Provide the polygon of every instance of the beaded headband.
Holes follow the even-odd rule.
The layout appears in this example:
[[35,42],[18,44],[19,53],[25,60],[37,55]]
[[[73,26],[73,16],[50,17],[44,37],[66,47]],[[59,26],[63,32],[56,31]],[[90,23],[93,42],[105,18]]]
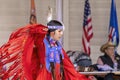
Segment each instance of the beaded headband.
[[64,30],[64,26],[48,26],[48,29],[60,29]]

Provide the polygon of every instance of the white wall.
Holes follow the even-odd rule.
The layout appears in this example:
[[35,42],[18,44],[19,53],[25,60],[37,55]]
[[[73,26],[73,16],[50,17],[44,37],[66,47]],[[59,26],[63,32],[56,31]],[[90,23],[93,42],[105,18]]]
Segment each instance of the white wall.
[[[29,20],[30,10],[30,0],[0,0],[0,46],[6,42],[11,32],[18,28],[27,24],[28,24]],[[81,50],[81,42],[83,18],[84,2],[86,0],[63,0],[63,21],[65,25],[64,42],[64,47],[66,51],[69,50]],[[94,35],[92,40],[91,41],[91,52],[92,50],[91,56],[93,60],[93,62],[96,62],[97,57],[102,54],[101,53],[99,50],[100,46],[107,41],[108,30],[109,20],[110,10],[110,6],[111,0],[90,0],[91,10],[92,18],[92,22]],[[47,13],[48,7],[49,6],[53,8],[53,18],[56,19],[56,0],[35,0],[36,6],[37,15],[38,23],[46,24]],[[118,22],[119,24],[120,22],[120,1],[118,0],[116,0],[117,9],[118,17]]]
[[[29,23],[30,11],[30,3],[31,5],[30,1],[32,0],[0,0],[0,46],[4,44],[7,41],[10,34],[10,33],[16,29],[26,25]],[[55,13],[56,15],[55,5],[56,7],[55,3],[56,4],[55,0],[50,1],[46,0],[35,0],[36,7],[37,17],[38,23],[42,23],[42,24],[46,25],[47,16],[48,6],[52,7],[53,9],[53,14],[54,12],[53,16],[56,17]]]

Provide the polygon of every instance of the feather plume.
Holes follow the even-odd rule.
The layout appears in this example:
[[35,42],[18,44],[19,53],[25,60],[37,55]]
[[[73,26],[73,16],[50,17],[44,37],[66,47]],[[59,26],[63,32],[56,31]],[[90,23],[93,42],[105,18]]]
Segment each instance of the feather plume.
[[48,23],[51,19],[52,21],[52,8],[50,7],[48,7],[48,11],[47,20]]

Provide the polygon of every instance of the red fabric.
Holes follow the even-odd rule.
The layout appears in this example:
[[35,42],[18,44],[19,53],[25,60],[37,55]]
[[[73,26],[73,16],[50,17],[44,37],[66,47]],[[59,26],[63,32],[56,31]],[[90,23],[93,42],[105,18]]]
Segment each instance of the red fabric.
[[[45,63],[45,46],[43,42],[44,36],[46,35],[42,34],[37,35],[39,34],[35,35],[37,36],[34,35],[36,39],[35,43],[38,51],[37,52],[39,56],[39,58],[40,64],[38,65],[42,65],[41,66],[38,73],[37,80],[51,80],[52,78],[51,79],[51,74],[46,70]],[[63,65],[64,63],[64,68],[65,80],[89,80],[83,75],[82,75],[75,71],[73,64],[71,62],[66,54],[64,50],[63,49],[64,56]],[[28,68],[28,73],[30,73],[27,75],[30,76],[29,74],[31,73],[29,71],[30,66],[29,64],[29,69],[28,67],[27,70]],[[57,80],[61,78],[59,78],[60,76],[58,72],[57,72],[55,73],[58,73],[58,79]],[[30,77],[29,78],[29,80],[31,80]],[[27,54],[30,55],[30,54],[31,53]],[[27,65],[26,68],[28,65],[28,64],[25,65]],[[28,49],[30,49],[29,47]]]
[[60,64],[56,63],[55,68],[55,76],[56,74],[55,79],[56,80],[61,80],[60,69]]
[[[2,80],[5,80],[11,77],[12,76],[11,80],[19,79],[20,77],[24,77],[24,71],[22,69],[23,65],[22,67],[22,63],[21,60],[22,62],[22,57],[25,40],[27,39],[28,35],[29,26],[30,27],[32,26],[28,25],[24,27],[19,29],[12,33],[7,43],[0,47],[0,56],[1,54],[0,59],[0,70],[3,70],[1,71],[3,72],[0,71],[0,75],[2,75]],[[7,67],[6,69],[6,65],[10,65]],[[21,80],[23,80],[22,78]]]
[[[36,66],[38,65],[39,66],[39,63],[37,64],[37,63],[35,64],[34,65],[32,64],[36,62],[34,61],[38,61],[36,56],[34,59],[33,56],[34,55],[36,54],[33,52],[34,43],[36,40],[36,38],[39,38],[39,41],[42,41],[43,40],[45,35],[46,35],[47,32],[43,31],[43,28],[46,28],[46,26],[40,25],[34,25],[34,26],[30,28],[30,34],[26,42],[23,53],[23,61],[22,59],[23,63],[23,64],[25,72],[26,78],[29,80],[33,80],[34,76],[32,75],[34,69],[35,71],[40,70],[38,69],[40,68]],[[37,71],[34,75],[37,76]],[[37,35],[42,35],[38,37]],[[33,68],[36,67],[36,70]]]
[[63,65],[64,63],[64,68],[65,80],[88,80],[90,79],[86,78],[86,76],[81,74],[76,71],[72,63],[67,55],[63,49],[64,56]]
[[[39,24],[40,25],[37,24],[33,25],[28,25],[23,28],[20,29],[12,33],[9,40],[7,44],[0,48],[0,55],[4,54],[4,56],[0,57],[0,59],[5,59],[8,57],[8,53],[15,54],[16,54],[15,56],[8,58],[7,58],[9,60],[7,60],[3,63],[0,62],[0,68],[2,68],[4,64],[15,61],[15,63],[12,65],[10,67],[6,72],[0,74],[3,74],[4,79],[1,80],[4,80],[14,75],[13,80],[17,79],[24,80],[26,78],[28,80],[52,80],[52,78],[51,73],[47,71],[45,63],[46,61],[45,56],[45,46],[43,40],[45,36],[48,33],[45,31],[43,31],[43,28],[47,27],[46,26]],[[66,54],[64,50],[63,51],[64,57],[63,61],[64,75],[65,80],[89,80],[83,75],[82,75],[75,71],[74,67],[70,60]],[[61,79],[60,78],[60,76],[59,72],[57,72],[60,65],[56,65],[57,67],[55,68],[57,77],[58,79],[57,80]],[[13,48],[11,50],[11,52],[9,48]],[[18,52],[15,51],[18,50]],[[19,62],[16,62],[17,60]]]

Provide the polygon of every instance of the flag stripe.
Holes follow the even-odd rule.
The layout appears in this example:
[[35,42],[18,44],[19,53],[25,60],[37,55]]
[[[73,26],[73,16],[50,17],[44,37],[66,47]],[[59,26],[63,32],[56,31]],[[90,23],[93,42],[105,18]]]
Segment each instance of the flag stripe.
[[114,28],[110,27],[109,34],[109,40],[107,41],[111,41],[112,40],[112,36],[114,31]]
[[85,47],[85,44],[84,35],[82,39],[83,47],[84,52],[88,52],[87,51]]

